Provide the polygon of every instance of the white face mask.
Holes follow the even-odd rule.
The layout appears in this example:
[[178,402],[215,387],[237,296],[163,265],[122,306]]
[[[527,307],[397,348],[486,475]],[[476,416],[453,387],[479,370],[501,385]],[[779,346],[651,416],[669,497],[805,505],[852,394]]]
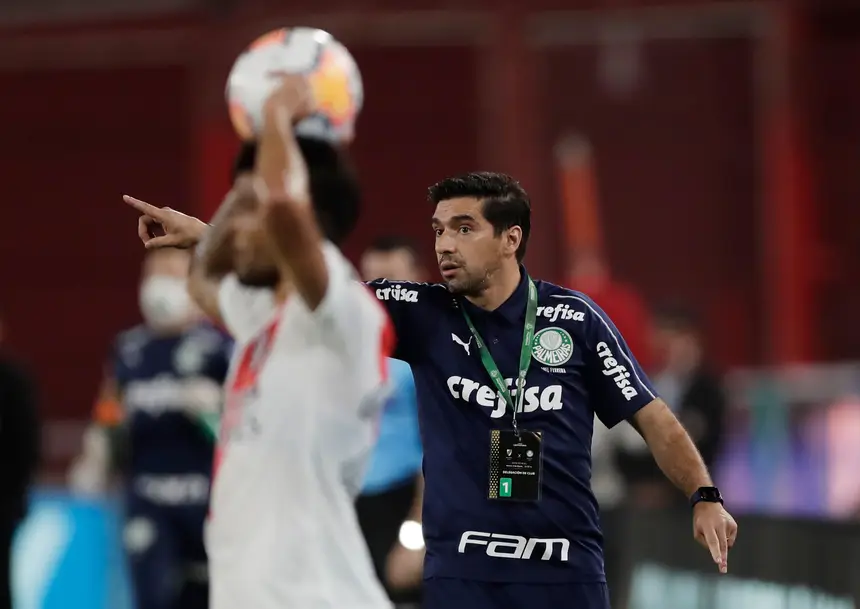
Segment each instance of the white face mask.
[[141,286],[139,296],[139,303],[142,315],[147,324],[154,328],[170,328],[183,325],[191,318],[194,308],[188,293],[185,280],[181,278],[163,275],[153,275],[145,280]]

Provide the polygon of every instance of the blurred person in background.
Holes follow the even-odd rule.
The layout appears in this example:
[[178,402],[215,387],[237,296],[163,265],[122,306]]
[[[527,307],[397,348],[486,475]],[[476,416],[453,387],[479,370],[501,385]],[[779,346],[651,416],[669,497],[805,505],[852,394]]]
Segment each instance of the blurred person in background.
[[95,409],[94,422],[85,434],[83,452],[70,471],[70,486],[79,493],[104,493],[112,470],[121,473],[125,483],[126,519],[124,539],[130,562],[137,609],[207,609],[208,595],[203,529],[207,509],[214,448],[215,426],[222,400],[222,384],[227,372],[232,343],[221,331],[201,321],[186,289],[190,258],[188,251],[171,249],[149,252],[144,261],[138,303],[145,323],[120,334],[114,344]]
[[3,320],[0,318],[0,488],[2,492],[0,503],[0,609],[12,609],[10,585],[11,550],[14,533],[27,513],[28,493],[36,472],[39,459],[40,430],[36,402],[35,386],[21,365],[2,351],[3,333]]
[[[382,413],[378,438],[361,493],[356,502],[357,515],[377,572],[392,600],[399,607],[420,603],[420,585],[422,577],[424,552],[421,519],[423,480],[421,472],[422,450],[418,423],[417,400],[410,365],[398,360],[389,360],[393,392]],[[385,236],[374,241],[363,254],[360,262],[361,272],[366,281],[383,278],[413,282],[424,281],[425,274],[418,261],[416,247],[407,239],[395,236]]]
[[[712,371],[706,359],[698,322],[694,315],[680,307],[670,306],[656,310],[652,336],[655,372],[652,378],[659,393],[673,409],[695,443],[709,469],[713,467],[722,440],[726,407],[726,400],[720,377]],[[639,504],[655,507],[674,505],[676,498],[673,489],[665,480],[641,438],[632,428],[621,429],[616,439],[616,459],[631,498]]]

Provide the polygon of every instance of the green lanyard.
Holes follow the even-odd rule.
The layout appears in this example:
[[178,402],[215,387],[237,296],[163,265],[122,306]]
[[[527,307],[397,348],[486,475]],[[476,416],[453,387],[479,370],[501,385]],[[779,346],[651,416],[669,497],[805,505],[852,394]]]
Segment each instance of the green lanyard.
[[535,332],[535,325],[537,310],[537,292],[534,282],[527,275],[528,287],[528,298],[526,310],[526,316],[519,362],[519,370],[516,385],[518,391],[516,408],[514,404],[511,394],[499,369],[482,338],[473,323],[464,307],[461,306],[461,310],[478,348],[482,364],[490,376],[494,384],[512,413],[514,431],[518,434],[516,414],[523,407],[525,392],[525,381],[531,358],[532,344]]

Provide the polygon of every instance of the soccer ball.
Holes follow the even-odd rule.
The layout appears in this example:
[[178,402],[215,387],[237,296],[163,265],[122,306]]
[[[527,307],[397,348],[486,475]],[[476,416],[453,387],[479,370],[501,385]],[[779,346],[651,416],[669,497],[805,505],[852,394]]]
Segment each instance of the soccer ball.
[[327,32],[313,28],[300,27],[279,29],[261,36],[242,53],[233,65],[227,82],[226,95],[231,121],[236,132],[244,140],[254,139],[262,126],[264,102],[278,85],[278,72],[306,74],[316,99],[317,110],[314,114],[301,120],[295,127],[295,135],[337,143],[349,142],[353,138],[355,123],[363,102],[363,84],[357,64],[346,48]]

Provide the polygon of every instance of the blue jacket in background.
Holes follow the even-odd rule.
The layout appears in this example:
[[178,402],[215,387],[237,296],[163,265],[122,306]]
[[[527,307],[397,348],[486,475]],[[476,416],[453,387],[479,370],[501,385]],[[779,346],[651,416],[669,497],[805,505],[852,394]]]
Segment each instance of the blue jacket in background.
[[365,479],[362,494],[369,495],[378,494],[399,486],[414,478],[421,470],[423,456],[419,430],[416,393],[410,366],[404,362],[391,359],[388,364],[393,386],[392,394],[384,408],[380,423],[378,438]]

